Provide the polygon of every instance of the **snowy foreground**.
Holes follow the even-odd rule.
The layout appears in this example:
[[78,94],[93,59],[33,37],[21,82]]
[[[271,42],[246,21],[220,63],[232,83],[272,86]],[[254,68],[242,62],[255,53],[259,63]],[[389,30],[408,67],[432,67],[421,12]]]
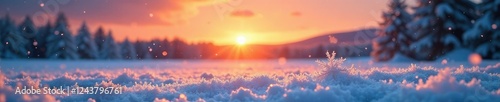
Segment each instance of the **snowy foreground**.
[[[0,60],[0,101],[45,101],[49,102],[58,101],[117,101],[121,102],[134,101],[153,101],[157,102],[174,101],[301,101],[313,102],[320,101],[350,102],[363,101],[442,101],[500,101],[500,61],[484,61],[478,66],[470,65],[468,61],[462,62],[442,61],[432,62],[371,63],[368,58],[355,58],[345,60],[339,59],[320,59],[324,62],[316,63],[314,59],[306,60],[249,60],[245,61],[181,60],[129,61],[57,61],[35,60]],[[84,95],[26,95],[14,94],[17,86],[52,87],[65,86],[70,87],[86,87],[90,86],[107,87],[123,87],[123,93],[107,95],[100,94]]]

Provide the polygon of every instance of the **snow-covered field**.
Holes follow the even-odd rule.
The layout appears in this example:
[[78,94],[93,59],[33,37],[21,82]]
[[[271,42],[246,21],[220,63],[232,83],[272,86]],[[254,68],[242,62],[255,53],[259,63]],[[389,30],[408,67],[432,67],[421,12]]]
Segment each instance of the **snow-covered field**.
[[[319,59],[325,63],[317,63],[315,59],[289,60],[284,59],[268,60],[242,60],[238,61],[218,60],[167,60],[133,61],[65,61],[31,60],[0,60],[0,101],[49,101],[117,101],[123,102],[130,101],[264,101],[305,101],[309,102],[324,101],[334,102],[353,101],[453,101],[500,101],[500,61],[483,61],[477,66],[472,65],[467,61],[406,62],[374,63],[367,58],[349,58],[344,61],[340,59]],[[72,87],[87,87],[91,86],[106,87],[123,87],[123,93],[107,95],[100,94],[84,95],[26,95],[14,94],[17,87],[32,86],[36,88],[65,86]]]

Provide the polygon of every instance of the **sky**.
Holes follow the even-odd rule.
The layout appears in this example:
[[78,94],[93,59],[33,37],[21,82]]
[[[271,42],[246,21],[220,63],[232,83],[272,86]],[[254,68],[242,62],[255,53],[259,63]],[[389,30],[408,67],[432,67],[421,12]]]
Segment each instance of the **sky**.
[[243,36],[249,44],[262,44],[273,45],[294,42],[321,35],[328,33],[349,31],[377,27],[381,19],[381,12],[387,9],[388,0],[0,0],[0,15],[8,14],[19,23],[27,15],[31,15],[37,25],[43,25],[48,21],[53,21],[56,14],[60,12],[65,13],[70,23],[71,32],[75,33],[84,20],[93,32],[100,26],[107,30],[111,30],[116,40],[121,41],[126,38],[131,40],[172,39],[176,37],[183,39],[191,43],[202,42],[212,42],[217,45],[230,45],[235,44],[238,37]]

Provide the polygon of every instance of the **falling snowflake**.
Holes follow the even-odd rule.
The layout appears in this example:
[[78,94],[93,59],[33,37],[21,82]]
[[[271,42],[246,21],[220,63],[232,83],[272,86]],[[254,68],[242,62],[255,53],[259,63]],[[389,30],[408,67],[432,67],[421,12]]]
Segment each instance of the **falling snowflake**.
[[42,3],[41,2],[40,7],[44,7],[44,3]]
[[495,24],[490,25],[492,26],[492,29],[496,29],[497,27],[497,25]]
[[441,63],[442,64],[444,65],[447,64],[448,61],[445,59],[443,59]]
[[481,55],[477,54],[478,53],[474,53],[470,55],[469,56],[469,62],[474,65],[477,65],[481,63],[482,61],[482,59]]
[[148,15],[151,17],[155,16],[151,13]]
[[168,55],[167,51],[163,51],[162,54],[163,56],[167,56]]
[[329,36],[329,42],[333,44],[336,44],[338,42],[337,38],[336,38],[333,36],[329,35],[328,38]]

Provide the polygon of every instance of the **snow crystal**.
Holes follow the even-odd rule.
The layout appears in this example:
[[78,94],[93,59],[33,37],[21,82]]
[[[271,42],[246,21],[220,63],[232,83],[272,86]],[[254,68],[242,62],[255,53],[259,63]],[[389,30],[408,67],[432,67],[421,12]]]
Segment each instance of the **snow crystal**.
[[211,74],[204,73],[199,77],[207,80],[209,80],[213,78],[215,77]]
[[89,98],[87,102],[96,102],[96,100],[91,98]]
[[241,87],[235,91],[232,91],[230,95],[230,101],[242,102],[249,101],[263,101],[265,97],[263,96],[258,95],[252,92],[252,90],[245,88]]
[[307,101],[316,102],[322,102],[336,100],[334,101],[343,102],[356,101],[354,97],[347,91],[341,90],[340,88],[336,87],[331,87],[333,88],[328,87],[324,87],[320,85],[317,85],[315,89],[293,89],[288,92],[284,95],[284,97],[283,101],[290,102],[303,102]]

